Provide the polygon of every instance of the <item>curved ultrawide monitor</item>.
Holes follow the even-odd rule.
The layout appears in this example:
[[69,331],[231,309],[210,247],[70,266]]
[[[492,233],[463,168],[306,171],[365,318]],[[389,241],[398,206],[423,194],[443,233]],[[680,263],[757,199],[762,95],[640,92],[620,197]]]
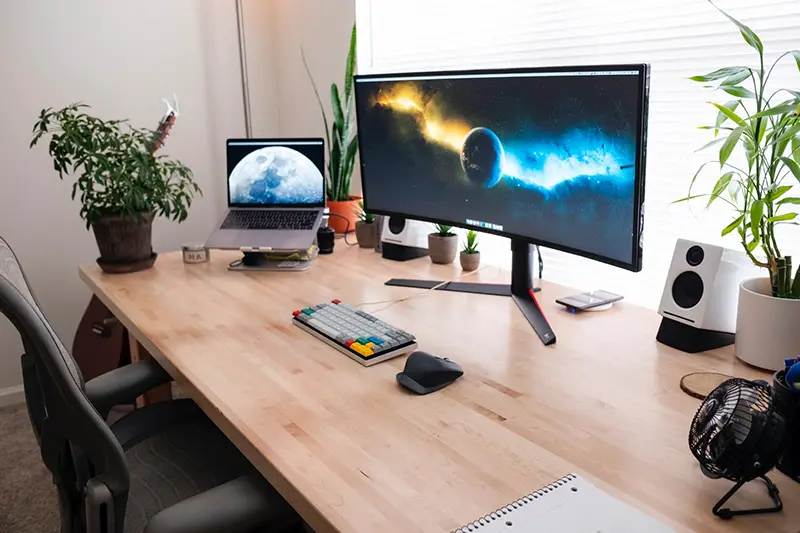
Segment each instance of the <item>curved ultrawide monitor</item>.
[[366,75],[356,76],[355,87],[358,134],[365,206],[370,212],[454,225],[514,238],[595,259],[634,271],[641,270],[641,238],[643,214],[646,125],[649,69],[648,65],[629,65]]

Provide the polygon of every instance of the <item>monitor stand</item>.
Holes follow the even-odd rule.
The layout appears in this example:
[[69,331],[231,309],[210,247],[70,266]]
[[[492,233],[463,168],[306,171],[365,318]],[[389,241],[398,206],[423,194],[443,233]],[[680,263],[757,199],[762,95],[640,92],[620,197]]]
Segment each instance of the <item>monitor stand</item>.
[[391,286],[407,287],[436,290],[511,297],[515,302],[545,345],[556,343],[556,339],[533,294],[541,289],[533,286],[533,246],[522,240],[512,239],[511,243],[512,251],[511,285],[501,284],[458,282],[449,282],[395,278],[388,280],[385,284]]

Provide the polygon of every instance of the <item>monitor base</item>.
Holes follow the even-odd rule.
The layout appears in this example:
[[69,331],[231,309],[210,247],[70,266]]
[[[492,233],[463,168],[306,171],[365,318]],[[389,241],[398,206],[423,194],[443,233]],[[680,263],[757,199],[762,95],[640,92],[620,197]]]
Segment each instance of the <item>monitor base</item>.
[[451,281],[447,282],[441,281],[396,278],[388,280],[384,285],[437,290],[509,297],[513,299],[545,345],[556,343],[556,338],[533,295],[542,289],[533,286],[532,257],[532,246],[524,241],[512,240],[512,261],[511,284],[471,283]]

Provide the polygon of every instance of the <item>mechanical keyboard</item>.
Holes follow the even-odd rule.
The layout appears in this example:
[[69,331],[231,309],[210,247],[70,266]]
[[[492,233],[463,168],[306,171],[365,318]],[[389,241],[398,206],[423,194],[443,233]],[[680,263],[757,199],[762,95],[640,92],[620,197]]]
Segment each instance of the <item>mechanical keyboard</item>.
[[417,346],[414,336],[350,305],[342,303],[338,300],[334,300],[330,303],[324,303],[293,312],[293,321],[295,325],[335,348],[366,367],[416,350]]
[[317,211],[297,211],[277,210],[273,211],[255,210],[231,210],[228,214],[222,224],[220,229],[250,229],[273,230],[312,230],[317,217]]

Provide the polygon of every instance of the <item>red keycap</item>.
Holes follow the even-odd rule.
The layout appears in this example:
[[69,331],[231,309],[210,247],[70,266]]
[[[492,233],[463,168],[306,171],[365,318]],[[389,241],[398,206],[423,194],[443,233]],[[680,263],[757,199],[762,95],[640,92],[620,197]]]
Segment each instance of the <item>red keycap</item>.
[[337,305],[341,303],[341,301],[337,299],[336,299],[332,300],[333,305],[334,304],[338,304]]
[[292,313],[293,317],[297,317],[301,312],[302,311],[298,310]]
[[349,347],[355,342],[353,339],[350,339],[345,342],[345,344],[348,348]]

